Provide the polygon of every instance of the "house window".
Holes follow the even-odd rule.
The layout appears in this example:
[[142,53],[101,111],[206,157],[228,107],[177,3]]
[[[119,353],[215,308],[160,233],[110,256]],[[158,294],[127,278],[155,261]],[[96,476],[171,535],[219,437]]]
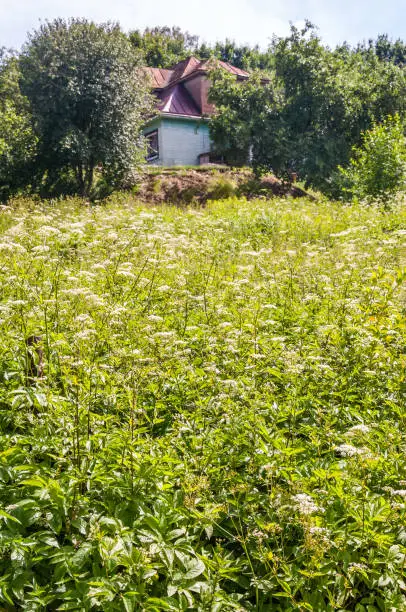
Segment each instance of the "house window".
[[159,158],[159,148],[158,133],[158,129],[145,134],[145,138],[147,139],[147,158],[146,156],[147,161],[151,161]]

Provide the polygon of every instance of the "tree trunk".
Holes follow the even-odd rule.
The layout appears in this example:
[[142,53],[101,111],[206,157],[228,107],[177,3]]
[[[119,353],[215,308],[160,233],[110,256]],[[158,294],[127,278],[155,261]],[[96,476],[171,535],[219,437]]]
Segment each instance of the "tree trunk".
[[85,197],[89,197],[93,183],[94,169],[94,163],[90,162],[86,169],[85,177],[84,182],[85,193]]
[[76,166],[76,175],[78,183],[79,191],[79,192],[82,197],[86,197],[86,189],[85,180],[83,172],[83,166],[81,163]]

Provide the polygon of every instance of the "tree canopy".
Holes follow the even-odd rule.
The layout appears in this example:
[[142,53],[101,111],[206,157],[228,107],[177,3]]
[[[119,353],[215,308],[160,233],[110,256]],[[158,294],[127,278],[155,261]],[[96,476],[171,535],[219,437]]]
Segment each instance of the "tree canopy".
[[91,189],[95,167],[99,166],[118,181],[131,168],[142,149],[140,128],[151,105],[147,85],[138,70],[139,58],[116,24],[96,25],[85,20],[75,19],[68,21],[58,19],[41,26],[39,30],[30,35],[20,57],[21,78],[21,90],[30,102],[36,134],[39,140],[38,164],[51,182],[64,171],[73,170],[80,193],[87,195]]
[[381,61],[376,53],[356,52],[344,46],[333,51],[322,45],[313,25],[308,22],[302,30],[292,27],[289,37],[274,38],[272,45],[274,69],[266,82],[255,76],[245,83],[232,83],[227,76],[219,73],[213,75],[212,100],[217,104],[218,112],[212,123],[212,135],[216,148],[226,159],[245,163],[250,152],[253,166],[258,172],[271,170],[282,177],[290,172],[297,173],[308,184],[327,191],[332,191],[331,178],[338,165],[347,165],[351,154],[351,148],[360,143],[362,133],[375,122],[384,120],[386,116],[398,113],[403,117],[406,110],[406,71],[394,62]]
[[165,68],[169,67],[184,59],[195,52],[198,44],[198,36],[192,35],[187,32],[183,32],[179,27],[166,27],[160,27],[146,28],[143,33],[139,30],[135,30],[129,33],[129,39],[134,48],[140,51],[146,66]]
[[198,36],[183,31],[178,27],[172,27],[164,26],[131,31],[128,37],[134,48],[141,52],[145,65],[152,67],[168,68],[189,56],[193,55],[203,60],[212,57],[228,62],[237,67],[247,70],[261,69],[266,70],[272,66],[272,54],[267,50],[261,50],[259,45],[238,44],[234,40],[227,38],[223,41],[218,41],[211,44],[200,42]]
[[36,153],[37,139],[33,131],[32,120],[27,100],[21,94],[18,81],[19,77],[19,71],[18,60],[15,55],[0,48],[0,200],[4,200],[12,194],[25,187],[30,181],[34,170],[33,166]]

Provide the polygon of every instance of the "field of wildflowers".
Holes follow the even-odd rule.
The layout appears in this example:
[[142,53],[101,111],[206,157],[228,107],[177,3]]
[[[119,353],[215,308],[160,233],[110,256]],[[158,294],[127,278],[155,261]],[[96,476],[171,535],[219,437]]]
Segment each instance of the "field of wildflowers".
[[[206,209],[147,208],[123,199],[100,207],[85,207],[74,201],[43,204],[17,203],[0,211],[0,610],[199,611],[365,611],[406,610],[406,381],[405,316],[406,212],[400,206],[392,211],[303,200],[247,201],[234,199],[209,204]],[[30,336],[41,337],[37,344],[26,345]],[[42,350],[42,377],[36,366]]]

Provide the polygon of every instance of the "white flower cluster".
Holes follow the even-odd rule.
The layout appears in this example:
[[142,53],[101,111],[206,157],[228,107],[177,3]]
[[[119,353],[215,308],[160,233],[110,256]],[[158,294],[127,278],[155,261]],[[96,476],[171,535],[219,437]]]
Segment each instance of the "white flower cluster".
[[348,567],[349,572],[353,573],[361,571],[364,571],[368,570],[368,569],[367,565],[360,563],[350,563]]
[[300,514],[307,515],[313,514],[319,512],[324,512],[324,509],[317,505],[314,501],[310,495],[304,493],[293,496],[293,500],[295,504],[296,509],[298,510]]
[[309,531],[311,535],[322,536],[329,537],[330,535],[330,530],[326,528],[315,526],[311,526],[313,527],[310,527]]
[[331,533],[329,529],[321,527],[316,526],[312,526],[309,530],[310,535],[316,540],[320,543],[331,545],[332,545],[332,540],[331,542],[330,537]]
[[345,435],[350,435],[359,433],[364,434],[369,433],[370,429],[367,425],[363,424],[357,424],[359,425],[355,425],[348,430]]
[[334,450],[339,453],[340,456],[345,457],[350,457],[359,456],[365,458],[372,458],[373,456],[371,452],[365,447],[358,448],[352,445],[348,444],[342,444],[335,447]]
[[390,491],[392,496],[399,496],[405,498],[406,498],[406,489],[393,490],[393,489]]

